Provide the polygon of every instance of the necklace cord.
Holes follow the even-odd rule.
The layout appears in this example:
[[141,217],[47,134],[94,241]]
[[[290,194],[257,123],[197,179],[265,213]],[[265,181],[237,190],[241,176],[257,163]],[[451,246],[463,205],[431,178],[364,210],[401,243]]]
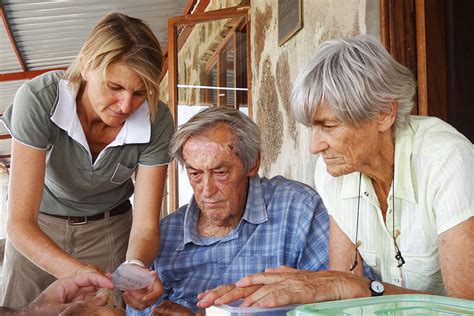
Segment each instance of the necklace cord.
[[393,168],[392,199],[392,236],[396,253],[395,258],[398,262],[397,268],[398,266],[399,268],[405,264],[405,261],[403,257],[396,241],[397,236],[398,238],[399,232],[397,235],[395,232],[395,182],[395,162],[394,160]]
[[351,273],[354,270],[358,264],[357,255],[357,248],[359,247],[360,243],[358,240],[358,232],[359,220],[360,208],[361,188],[361,179],[362,175],[360,171],[359,175],[359,179],[358,196],[357,212],[356,229],[355,241],[354,258],[353,262],[350,268]]
[[[399,268],[405,264],[405,261],[397,244],[396,239],[400,235],[395,233],[395,173],[395,162],[394,160],[393,169],[392,192],[392,237],[396,254],[395,253],[395,258],[398,262],[397,266]],[[360,210],[361,188],[361,182],[362,174],[360,171],[359,176],[358,199],[357,208],[356,231],[355,240],[354,259],[351,265],[350,270],[352,273],[358,264],[357,255],[357,250],[361,243],[358,239],[358,233]]]

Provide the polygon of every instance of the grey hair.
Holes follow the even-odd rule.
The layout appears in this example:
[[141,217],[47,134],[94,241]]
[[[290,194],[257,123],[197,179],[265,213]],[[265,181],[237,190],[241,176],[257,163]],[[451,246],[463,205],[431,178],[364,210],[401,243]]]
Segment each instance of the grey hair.
[[220,123],[227,124],[234,132],[234,144],[235,151],[242,161],[246,171],[250,171],[254,167],[261,150],[261,134],[258,126],[246,115],[241,111],[228,107],[211,107],[203,110],[195,115],[187,122],[179,126],[172,138],[170,144],[169,151],[169,155],[182,165],[184,165],[183,152],[184,145],[190,137],[202,134]]
[[399,63],[389,54],[377,39],[368,35],[360,35],[351,39],[334,39],[323,42],[318,52],[298,76],[292,94],[291,101],[294,115],[297,120],[307,126],[311,125],[313,116],[321,102],[326,102],[336,116],[344,122],[354,125],[372,120],[379,112],[390,112],[392,101],[396,101],[398,106],[395,124],[396,129],[409,122],[410,114],[414,104],[413,99],[416,89],[416,83],[410,70]]

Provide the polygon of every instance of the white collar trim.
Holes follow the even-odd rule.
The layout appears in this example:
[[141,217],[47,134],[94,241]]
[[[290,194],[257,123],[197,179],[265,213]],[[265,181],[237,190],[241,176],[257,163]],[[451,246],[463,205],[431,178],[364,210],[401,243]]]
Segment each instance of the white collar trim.
[[[51,119],[56,125],[68,133],[69,136],[81,144],[88,152],[92,163],[92,158],[88,144],[83,130],[77,115],[76,104],[77,91],[70,89],[66,80],[60,80],[58,88],[58,98],[56,106],[52,114]],[[110,147],[119,146],[127,144],[141,144],[150,142],[151,132],[151,126],[149,114],[148,104],[146,100],[125,122],[120,131],[114,140],[102,150],[95,162],[99,161],[105,150]]]

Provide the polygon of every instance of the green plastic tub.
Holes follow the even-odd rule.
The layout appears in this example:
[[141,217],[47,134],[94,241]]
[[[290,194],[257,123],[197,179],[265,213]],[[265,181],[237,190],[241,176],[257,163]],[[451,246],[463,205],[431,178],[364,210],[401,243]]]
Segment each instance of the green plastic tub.
[[355,315],[388,315],[392,316],[407,315],[474,315],[474,301],[469,300],[457,299],[448,297],[431,295],[422,295],[406,294],[404,295],[391,295],[376,297],[335,301],[303,305],[301,305],[286,314],[290,316],[336,315],[342,315],[346,316]]

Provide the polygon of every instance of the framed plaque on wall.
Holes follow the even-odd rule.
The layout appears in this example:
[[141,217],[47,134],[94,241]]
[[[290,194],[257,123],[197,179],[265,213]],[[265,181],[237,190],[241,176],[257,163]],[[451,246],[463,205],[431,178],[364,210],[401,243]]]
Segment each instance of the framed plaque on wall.
[[279,46],[283,45],[286,42],[294,35],[303,27],[302,8],[302,0],[278,0],[278,42]]

